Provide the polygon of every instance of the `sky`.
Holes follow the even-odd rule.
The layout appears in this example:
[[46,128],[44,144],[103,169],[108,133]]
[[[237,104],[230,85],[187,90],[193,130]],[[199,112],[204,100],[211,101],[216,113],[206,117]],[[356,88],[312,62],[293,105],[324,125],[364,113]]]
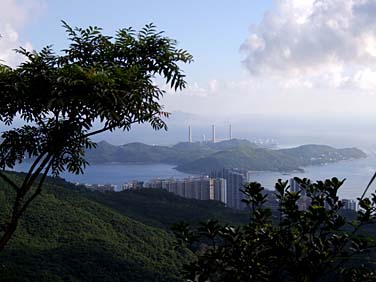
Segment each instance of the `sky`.
[[182,66],[187,76],[188,86],[184,91],[176,93],[168,88],[162,102],[168,112],[180,111],[206,115],[237,115],[254,114],[276,116],[288,116],[300,118],[319,116],[356,118],[375,117],[376,93],[376,23],[374,19],[376,12],[376,0],[241,0],[237,1],[217,0],[201,0],[181,1],[167,0],[155,1],[43,0],[0,0],[0,58],[13,67],[23,60],[11,50],[20,46],[37,50],[51,43],[57,51],[67,46],[66,35],[59,20],[64,20],[73,26],[85,27],[92,25],[101,26],[106,34],[111,35],[119,28],[132,26],[137,29],[148,23],[153,23],[168,36],[177,40],[180,48],[188,50],[195,58],[192,64]]

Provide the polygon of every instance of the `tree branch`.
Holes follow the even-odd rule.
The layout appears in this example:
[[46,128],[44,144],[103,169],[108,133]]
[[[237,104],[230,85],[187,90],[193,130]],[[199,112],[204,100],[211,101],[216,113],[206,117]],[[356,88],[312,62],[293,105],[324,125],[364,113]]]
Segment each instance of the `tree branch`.
[[26,184],[33,173],[34,170],[37,165],[40,161],[45,155],[47,153],[43,153],[37,157],[30,168],[28,172],[28,173],[24,179],[22,187],[23,187],[25,183]]
[[[10,223],[6,224],[6,228],[4,234],[0,238],[0,251],[3,250],[8,241],[9,241],[16,230],[18,223],[19,219],[22,215],[31,202],[40,194],[42,190],[42,186],[45,180],[52,165],[54,158],[51,159],[51,156],[48,156],[34,174],[32,178],[36,175],[38,176],[43,167],[49,162],[41,178],[35,191],[25,203],[19,209],[19,206],[25,194],[31,187],[31,185],[24,187],[28,189],[22,191],[18,190],[16,200],[13,208],[12,217]],[[29,184],[34,182],[28,182]]]
[[46,165],[51,161],[51,157],[53,157],[49,154],[47,154],[47,156],[45,158],[36,170],[33,172],[32,173],[27,181],[24,180],[24,182],[21,188],[21,193],[23,197],[31,187],[32,184],[39,175]]
[[16,216],[18,220],[29,204],[33,201],[36,196],[40,194],[42,190],[42,186],[49,171],[52,165],[54,158],[52,158],[49,163],[44,172],[39,182],[35,192],[30,197],[24,204],[18,212]]
[[92,132],[88,133],[83,136],[85,138],[101,133],[106,131],[112,129],[116,128],[118,126],[104,126],[103,128]]

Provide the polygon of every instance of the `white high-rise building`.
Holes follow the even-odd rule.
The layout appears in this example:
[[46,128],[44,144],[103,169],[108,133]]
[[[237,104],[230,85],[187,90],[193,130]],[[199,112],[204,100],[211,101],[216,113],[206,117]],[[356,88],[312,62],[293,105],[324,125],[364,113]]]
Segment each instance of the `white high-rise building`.
[[215,129],[215,125],[212,125],[212,142],[215,143],[216,142]]

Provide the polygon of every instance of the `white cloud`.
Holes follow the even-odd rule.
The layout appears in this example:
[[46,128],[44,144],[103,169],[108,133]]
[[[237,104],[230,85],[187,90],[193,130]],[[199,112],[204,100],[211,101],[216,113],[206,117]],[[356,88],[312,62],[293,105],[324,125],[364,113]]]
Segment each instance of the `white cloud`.
[[376,72],[376,22],[373,18],[376,14],[376,0],[287,0],[285,1],[276,1],[275,10],[267,12],[262,21],[251,29],[250,34],[246,41],[242,44],[241,49],[245,55],[244,64],[253,75],[259,76],[268,76],[272,78],[281,80],[280,84],[290,87],[314,87],[339,88],[348,86],[357,87],[364,90],[374,87],[374,83],[370,76]]
[[205,83],[190,83],[188,89],[176,95],[166,95],[164,102],[169,110],[181,110],[190,112],[227,115],[246,114],[252,113],[263,115],[288,115],[296,117],[297,121],[304,117],[313,116],[329,116],[333,119],[343,116],[356,118],[365,115],[375,116],[376,92],[376,22],[374,18],[376,14],[376,0],[275,0],[275,7],[265,14],[261,22],[253,27],[240,49],[245,53],[244,63],[248,71],[239,74],[237,79],[232,81],[217,79],[209,80]]
[[370,91],[373,93],[371,94],[376,93],[376,71],[369,68],[366,68],[355,73],[350,83],[361,89]]
[[[162,88],[167,94],[172,95],[176,95],[181,96],[179,95],[202,97],[210,97],[208,96],[214,97],[220,91],[222,91],[225,85],[221,83],[216,79],[212,79],[204,83],[200,83],[196,81],[188,83],[187,88],[183,89],[180,94],[180,91],[176,92],[175,90],[171,88],[167,85],[162,86]],[[160,84],[163,84],[162,80]]]
[[26,0],[22,1],[12,0],[1,0],[0,19],[0,60],[11,66],[14,66],[21,62],[22,58],[12,50],[21,46],[32,50],[32,46],[30,42],[23,42],[19,37],[19,30],[28,23],[31,18],[37,16],[39,12],[43,10],[46,4],[41,0]]

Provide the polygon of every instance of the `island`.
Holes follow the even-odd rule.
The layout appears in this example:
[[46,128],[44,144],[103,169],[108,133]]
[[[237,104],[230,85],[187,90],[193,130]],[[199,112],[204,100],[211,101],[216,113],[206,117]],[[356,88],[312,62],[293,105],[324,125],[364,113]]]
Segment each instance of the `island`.
[[312,144],[286,149],[274,149],[262,148],[247,140],[237,139],[233,139],[214,143],[212,142],[183,142],[170,146],[149,145],[137,142],[116,146],[104,141],[99,142],[96,148],[86,151],[87,159],[90,164],[107,164],[111,163],[132,164],[145,164],[162,163],[175,165],[177,170],[188,173],[203,174],[207,174],[215,170],[219,170],[225,168],[236,168],[245,170],[260,171],[272,171],[285,172],[304,171],[303,167],[311,165],[321,165],[346,160],[364,158],[367,156],[364,152],[356,148],[345,148],[339,149],[324,145],[316,145]]

